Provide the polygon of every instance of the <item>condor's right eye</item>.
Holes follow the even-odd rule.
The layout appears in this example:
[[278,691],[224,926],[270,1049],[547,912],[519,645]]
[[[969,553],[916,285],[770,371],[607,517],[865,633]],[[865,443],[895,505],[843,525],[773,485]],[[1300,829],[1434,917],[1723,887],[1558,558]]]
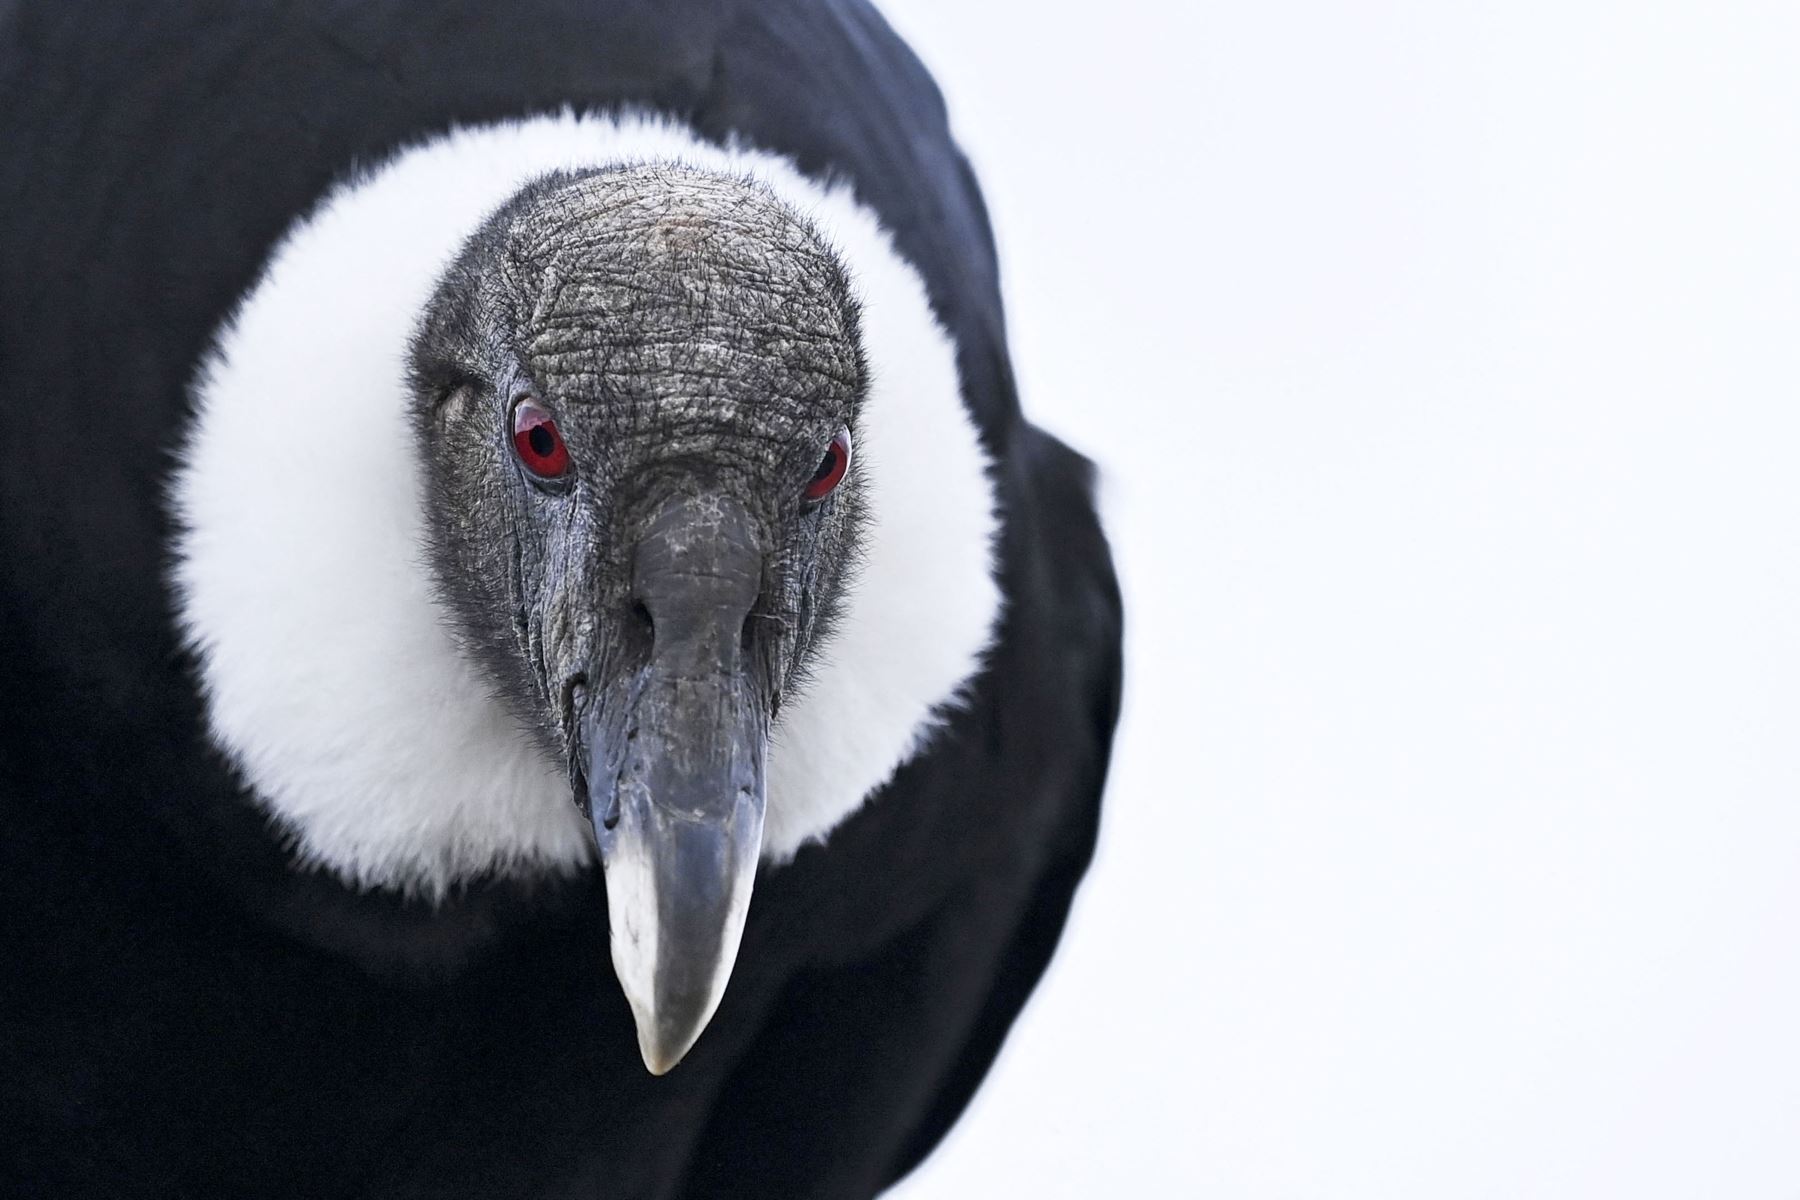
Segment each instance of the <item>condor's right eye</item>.
[[526,469],[538,478],[553,479],[566,475],[570,466],[570,456],[554,419],[545,408],[529,396],[522,396],[514,401],[511,413],[512,442],[516,456]]

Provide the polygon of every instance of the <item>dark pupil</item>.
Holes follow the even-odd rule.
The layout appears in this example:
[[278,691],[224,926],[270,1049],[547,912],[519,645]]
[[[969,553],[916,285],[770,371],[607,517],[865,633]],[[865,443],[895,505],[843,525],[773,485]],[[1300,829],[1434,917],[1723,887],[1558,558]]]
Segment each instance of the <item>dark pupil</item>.
[[532,453],[540,457],[550,457],[555,448],[555,438],[547,425],[540,424],[529,429],[527,437]]
[[825,456],[812,478],[814,482],[823,481],[833,470],[837,453],[835,445]]

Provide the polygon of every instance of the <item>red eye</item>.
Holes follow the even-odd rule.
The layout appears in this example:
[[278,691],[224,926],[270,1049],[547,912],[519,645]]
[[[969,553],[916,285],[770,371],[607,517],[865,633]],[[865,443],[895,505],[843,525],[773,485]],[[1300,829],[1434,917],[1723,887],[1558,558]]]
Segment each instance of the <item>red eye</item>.
[[554,421],[548,412],[529,397],[522,397],[514,402],[511,421],[513,446],[520,462],[532,473],[542,478],[558,478],[569,470],[570,461],[567,449]]
[[851,462],[851,441],[849,431],[845,428],[834,437],[815,473],[803,491],[803,498],[810,503],[822,500],[838,487],[845,475]]

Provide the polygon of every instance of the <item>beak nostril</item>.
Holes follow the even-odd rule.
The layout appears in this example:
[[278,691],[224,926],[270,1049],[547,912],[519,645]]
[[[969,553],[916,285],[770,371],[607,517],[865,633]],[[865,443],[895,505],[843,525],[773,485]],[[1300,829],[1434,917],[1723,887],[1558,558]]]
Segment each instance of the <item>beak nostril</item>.
[[646,604],[640,600],[633,602],[631,615],[645,634],[653,639],[655,632],[655,623],[652,615]]

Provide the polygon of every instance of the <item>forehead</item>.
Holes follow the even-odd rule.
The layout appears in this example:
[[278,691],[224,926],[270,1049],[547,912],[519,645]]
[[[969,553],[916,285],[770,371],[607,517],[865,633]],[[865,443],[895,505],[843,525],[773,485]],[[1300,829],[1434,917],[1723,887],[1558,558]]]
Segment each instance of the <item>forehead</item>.
[[548,188],[514,215],[506,235],[505,270],[514,295],[518,343],[538,384],[572,405],[649,406],[674,423],[809,423],[841,408],[860,380],[854,311],[843,269],[832,251],[802,218],[757,184],[689,169],[662,165],[588,175]]

